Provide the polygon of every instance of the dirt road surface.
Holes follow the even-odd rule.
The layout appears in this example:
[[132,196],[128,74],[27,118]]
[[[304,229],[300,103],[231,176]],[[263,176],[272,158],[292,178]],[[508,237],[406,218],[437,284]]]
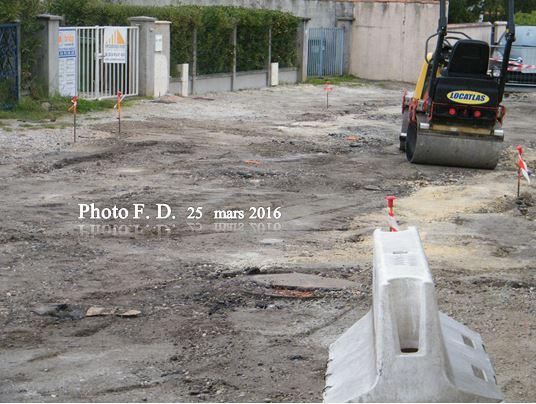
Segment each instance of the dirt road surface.
[[[385,195],[397,194],[396,213],[402,226],[418,225],[436,283],[440,309],[482,335],[507,401],[536,401],[535,206],[533,188],[523,184],[523,199],[515,203],[514,145],[524,144],[528,166],[536,167],[535,94],[511,95],[507,100],[506,147],[496,171],[411,165],[397,149],[402,85],[335,86],[327,110],[322,86],[303,85],[181,99],[168,96],[158,102],[144,100],[124,111],[123,132],[117,135],[113,112],[80,116],[79,141],[74,145],[69,127],[44,129],[40,124],[5,123],[0,132],[0,205],[0,401],[321,401],[328,345],[371,308],[372,230],[385,226]],[[292,272],[356,282],[352,288],[299,290],[255,282],[255,275]],[[80,204],[92,204],[98,208],[127,208],[128,219],[79,219]],[[131,317],[112,315],[82,317],[89,307],[142,312]],[[169,204],[174,218],[156,219],[156,203]],[[133,204],[145,204],[144,214],[135,220]],[[250,208],[260,208],[257,218],[250,218]],[[68,124],[69,116],[58,122]]]

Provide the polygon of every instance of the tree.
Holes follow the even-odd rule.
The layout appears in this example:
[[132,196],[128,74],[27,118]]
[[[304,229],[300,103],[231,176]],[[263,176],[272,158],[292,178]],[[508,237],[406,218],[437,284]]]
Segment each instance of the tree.
[[[483,20],[493,22],[507,19],[507,8],[508,0],[451,0],[449,3],[449,23],[463,23],[478,22],[482,15]],[[530,13],[536,10],[536,0],[517,0],[515,3],[515,12]]]
[[478,7],[478,3],[480,3],[480,0],[449,0],[449,12],[448,19],[449,23],[455,23],[478,22],[480,14],[480,10]]

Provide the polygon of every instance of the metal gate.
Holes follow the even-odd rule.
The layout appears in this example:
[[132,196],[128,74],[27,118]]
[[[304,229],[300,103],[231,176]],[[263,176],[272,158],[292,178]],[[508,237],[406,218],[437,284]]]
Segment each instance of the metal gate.
[[7,109],[11,108],[18,103],[20,96],[20,82],[21,70],[20,47],[20,25],[16,23],[0,24],[0,109]]
[[308,51],[308,61],[307,72],[308,76],[334,76],[343,74],[344,40],[344,28],[309,28]]
[[124,62],[113,62],[106,60],[105,49],[105,30],[112,27],[97,26],[99,27],[64,27],[70,29],[76,30],[77,46],[77,92],[79,97],[85,99],[99,99],[116,97],[118,90],[127,96],[138,95],[139,69],[139,32],[138,27],[113,27],[126,31],[126,37],[121,40],[126,43],[126,57]]

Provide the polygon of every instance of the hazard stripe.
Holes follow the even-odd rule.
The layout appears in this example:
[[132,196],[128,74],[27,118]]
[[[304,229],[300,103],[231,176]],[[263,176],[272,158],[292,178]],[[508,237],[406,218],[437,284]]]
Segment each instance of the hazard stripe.
[[[515,61],[509,61],[508,71],[517,71],[528,70],[532,70],[536,69],[536,65],[527,64],[523,64]],[[502,63],[502,60],[497,58],[490,58],[491,61]]]
[[520,153],[518,151],[518,165],[520,170],[522,174],[529,184],[530,184],[530,175],[529,170],[526,164],[522,158]]

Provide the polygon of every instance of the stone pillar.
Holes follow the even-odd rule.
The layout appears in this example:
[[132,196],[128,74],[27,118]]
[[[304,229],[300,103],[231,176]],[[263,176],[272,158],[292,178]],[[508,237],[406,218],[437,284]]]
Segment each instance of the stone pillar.
[[348,74],[349,70],[351,53],[350,51],[352,47],[352,24],[355,18],[351,17],[338,17],[337,20],[336,26],[344,29],[344,40],[343,63],[343,74]]
[[35,33],[40,45],[37,49],[35,68],[35,74],[39,81],[43,85],[44,89],[49,97],[59,92],[59,66],[58,43],[60,16],[45,14],[39,14],[37,18],[42,28]]
[[167,21],[155,21],[155,77],[154,81],[155,85],[154,92],[154,96],[162,96],[168,93],[170,77],[170,26],[171,22]]
[[144,96],[155,96],[155,39],[156,19],[151,17],[141,16],[137,16],[129,18],[130,25],[139,27],[139,51],[138,55],[139,81],[139,95]]
[[307,80],[307,70],[308,48],[308,30],[307,25],[310,18],[304,18],[299,24],[298,28],[297,37],[297,45],[298,53],[297,51],[298,63],[298,82],[303,82]]

